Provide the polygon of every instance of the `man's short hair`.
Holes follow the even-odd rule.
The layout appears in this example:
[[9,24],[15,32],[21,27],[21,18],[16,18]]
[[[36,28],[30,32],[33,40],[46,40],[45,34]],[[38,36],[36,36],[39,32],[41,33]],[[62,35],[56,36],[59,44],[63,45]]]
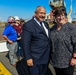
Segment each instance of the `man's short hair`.
[[37,13],[40,7],[43,7],[45,10],[46,8],[42,6],[37,6],[36,11],[35,9],[35,13]]

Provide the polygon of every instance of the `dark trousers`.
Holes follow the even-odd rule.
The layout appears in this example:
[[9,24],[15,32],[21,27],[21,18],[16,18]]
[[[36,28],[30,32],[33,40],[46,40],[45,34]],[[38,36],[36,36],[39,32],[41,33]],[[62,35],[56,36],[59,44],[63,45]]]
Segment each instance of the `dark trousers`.
[[30,75],[45,75],[47,70],[48,65],[46,64],[41,64],[39,65],[34,65],[33,67],[29,67]]
[[54,67],[56,74],[57,75],[73,75],[74,71],[74,66],[71,66],[67,68],[58,68]]
[[18,40],[17,43],[18,46],[17,55],[19,59],[21,55],[22,58],[23,57],[23,53],[22,49],[21,40]]

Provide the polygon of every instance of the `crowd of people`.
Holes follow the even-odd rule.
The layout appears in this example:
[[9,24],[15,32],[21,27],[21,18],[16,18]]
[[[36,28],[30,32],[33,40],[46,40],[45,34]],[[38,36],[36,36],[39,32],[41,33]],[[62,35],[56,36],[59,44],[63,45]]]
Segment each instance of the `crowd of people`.
[[5,29],[2,35],[3,35],[3,37],[7,42],[7,47],[9,50],[9,57],[11,65],[16,66],[16,62],[18,62],[20,58],[20,56],[22,56],[21,42],[22,26],[24,25],[21,23],[25,21],[19,20],[21,19],[17,16],[14,17],[10,16],[9,16],[7,20],[8,24]]
[[7,40],[7,47],[9,50],[9,57],[11,65],[16,66],[16,63],[20,60],[20,56],[22,56],[27,64],[29,71],[30,75],[44,75],[48,74],[46,73],[48,68],[49,62],[52,65],[55,70],[56,75],[73,75],[74,71],[74,68],[76,64],[76,25],[73,24],[68,22],[66,10],[62,7],[58,7],[53,10],[52,15],[53,16],[55,21],[55,25],[51,28],[49,28],[49,26],[47,22],[45,21],[46,13],[46,8],[42,6],[38,6],[35,11],[33,18],[27,22],[22,24],[18,16],[12,17],[11,15],[8,19],[8,24],[5,29],[3,33],[3,37]]

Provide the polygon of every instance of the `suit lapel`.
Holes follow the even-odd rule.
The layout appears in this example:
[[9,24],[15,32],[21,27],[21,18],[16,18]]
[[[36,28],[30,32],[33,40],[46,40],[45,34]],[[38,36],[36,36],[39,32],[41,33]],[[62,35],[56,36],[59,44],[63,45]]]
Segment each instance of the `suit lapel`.
[[[41,30],[42,30],[43,33],[48,37],[44,29],[33,19],[33,24],[34,22],[35,26]],[[49,28],[45,23],[44,21],[45,28],[46,27],[48,30],[48,36],[49,34]]]

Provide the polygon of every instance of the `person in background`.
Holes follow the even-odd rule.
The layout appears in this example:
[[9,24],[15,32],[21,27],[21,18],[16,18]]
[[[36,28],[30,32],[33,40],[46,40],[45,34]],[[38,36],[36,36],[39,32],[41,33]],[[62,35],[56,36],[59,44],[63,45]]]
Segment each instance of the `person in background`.
[[74,69],[75,64],[76,66],[76,26],[71,23],[69,23],[66,17],[67,17],[67,14],[65,9],[62,8],[64,7],[59,7],[57,8],[56,8],[54,12],[54,16],[56,21],[56,25],[54,25],[51,29],[50,35],[51,37],[50,38],[51,42],[51,46],[52,50],[51,53],[50,62],[53,66],[55,70],[56,74],[57,75],[73,75]]
[[25,23],[25,20],[24,19],[20,19],[20,23],[22,26],[22,28]]
[[71,22],[76,25],[76,21]]
[[50,42],[49,37],[50,29],[48,24],[44,21],[45,19],[46,13],[46,9],[42,6],[38,6],[36,9],[34,17],[23,25],[22,36],[22,45],[24,56],[25,61],[27,64],[29,68],[30,74],[31,75],[45,75],[48,65],[50,50]]
[[15,24],[15,20],[14,17],[10,16],[9,18],[8,16],[8,24],[5,28],[2,35],[3,35],[3,37],[7,42],[7,47],[9,50],[9,57],[11,65],[16,66],[16,62],[18,61],[16,53],[17,53],[17,35],[16,31],[13,26]]
[[17,33],[18,38],[17,38],[18,50],[17,54],[19,61],[21,56],[22,56],[22,52],[21,43],[21,38],[22,30],[22,26],[20,22],[20,18],[17,16],[13,17],[15,18],[15,23],[14,27]]

